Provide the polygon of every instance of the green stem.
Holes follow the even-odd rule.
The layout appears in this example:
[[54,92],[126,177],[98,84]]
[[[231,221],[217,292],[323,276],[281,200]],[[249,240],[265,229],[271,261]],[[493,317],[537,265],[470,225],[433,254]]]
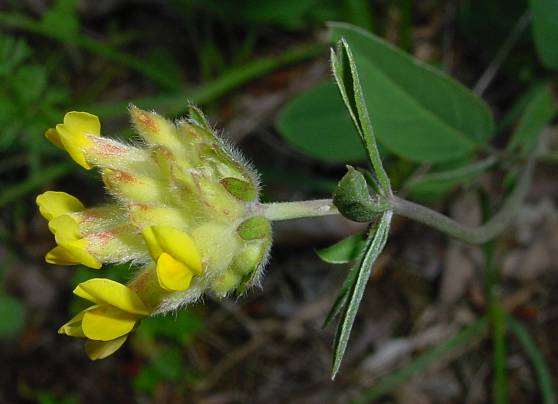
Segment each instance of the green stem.
[[[406,200],[393,195],[389,197],[385,209],[391,209],[397,214],[425,224],[462,241],[473,244],[483,244],[497,236],[508,227],[516,216],[528,192],[531,182],[536,158],[534,153],[530,154],[526,167],[520,176],[515,187],[498,213],[481,226],[475,227],[466,226],[438,212],[424,206]],[[258,204],[255,209],[256,213],[266,216],[270,220],[283,220],[340,214],[333,204],[331,199],[276,203]]]
[[488,303],[488,312],[491,324],[494,374],[493,381],[493,393],[494,403],[499,404],[505,404],[507,401],[507,392],[506,355],[507,351],[505,311],[499,302],[497,294],[498,276],[494,263],[494,242],[488,242],[484,246],[486,299]]
[[339,214],[338,210],[334,207],[331,199],[324,199],[320,200],[313,200],[294,202],[279,202],[258,204],[255,208],[255,213],[264,216],[270,220],[275,221],[322,216],[335,215]]
[[391,208],[395,213],[428,225],[440,231],[460,240],[473,244],[483,244],[492,239],[499,234],[509,226],[518,212],[526,196],[530,186],[534,169],[535,157],[533,152],[529,158],[526,167],[522,173],[513,191],[509,196],[499,212],[494,215],[489,221],[478,227],[472,227],[463,225],[448,217],[438,212],[418,204],[393,196],[391,198]]

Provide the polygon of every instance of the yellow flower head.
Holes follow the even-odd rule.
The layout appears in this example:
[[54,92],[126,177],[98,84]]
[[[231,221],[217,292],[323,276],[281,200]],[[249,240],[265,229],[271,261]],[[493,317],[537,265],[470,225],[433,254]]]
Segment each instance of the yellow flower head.
[[61,124],[57,124],[55,129],[51,128],[45,132],[45,137],[58,147],[67,151],[77,164],[87,169],[91,169],[92,165],[86,161],[84,150],[90,147],[92,143],[91,137],[100,135],[100,122],[97,116],[84,112],[77,112],[73,111],[68,113],[64,117],[64,122]]
[[79,285],[73,293],[96,304],[82,312],[61,327],[60,332],[75,337],[86,338],[86,350],[93,359],[104,358],[118,349],[141,318],[152,314],[173,311],[198,299],[207,292],[222,296],[235,292],[241,293],[258,282],[271,244],[270,222],[257,214],[258,179],[253,170],[237,152],[217,137],[200,111],[192,107],[189,119],[172,122],[156,114],[131,106],[130,113],[133,125],[143,140],[141,145],[127,144],[100,136],[99,118],[84,112],[68,112],[63,122],[45,134],[50,141],[67,152],[74,161],[86,169],[98,167],[107,191],[112,195],[112,203],[88,209],[76,198],[63,192],[47,191],[37,197],[37,204],[58,245],[46,255],[46,262],[61,265],[81,264],[98,270],[103,264],[131,262],[136,270],[134,279],[126,286],[104,279],[95,279]]
[[76,295],[96,304],[79,313],[59,329],[59,333],[74,337],[86,338],[86,351],[91,359],[101,359],[111,354],[121,347],[136,324],[140,319],[150,314],[149,310],[138,296],[135,291],[128,287],[108,279],[95,278],[78,285],[74,291]]

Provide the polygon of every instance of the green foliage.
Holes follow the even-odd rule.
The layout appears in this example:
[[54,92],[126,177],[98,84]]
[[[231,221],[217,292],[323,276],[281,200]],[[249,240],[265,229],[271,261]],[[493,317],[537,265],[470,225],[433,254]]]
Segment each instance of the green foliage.
[[[344,37],[351,47],[359,73],[365,78],[362,89],[367,109],[372,111],[375,133],[379,141],[394,153],[409,160],[438,162],[462,159],[476,150],[482,149],[492,134],[494,126],[493,118],[485,103],[456,81],[400,51],[381,39],[356,27],[342,23],[329,23],[331,41]],[[363,158],[354,141],[354,130],[349,130],[347,119],[342,112],[338,97],[329,85],[320,85],[295,99],[283,110],[278,121],[278,128],[287,141],[300,150],[314,157],[331,161],[349,161]]]
[[0,293],[0,338],[8,338],[16,336],[21,332],[25,324],[25,310],[23,304],[17,299],[4,293]]
[[529,152],[535,145],[539,135],[546,125],[556,116],[557,110],[557,102],[549,85],[541,85],[536,88],[529,101],[516,127],[508,144],[508,150],[520,149],[524,153]]
[[152,357],[147,365],[143,367],[133,381],[133,385],[135,389],[149,394],[152,394],[158,384],[162,382],[178,382],[185,374],[185,367],[182,358],[182,353],[177,347],[168,347],[159,351]]
[[142,321],[133,338],[149,356],[149,360],[134,379],[133,384],[135,389],[151,395],[160,383],[169,382],[177,383],[188,377],[188,368],[183,359],[181,347],[191,343],[196,334],[204,327],[201,318],[189,311],[180,311],[174,316],[163,316],[149,317]]
[[[24,41],[8,35],[0,35],[0,79],[4,84],[0,89],[0,125],[2,132],[0,139],[0,153],[12,154],[23,153],[33,175],[33,180],[36,186],[37,179],[42,175],[42,161],[45,156],[56,152],[54,148],[44,141],[42,136],[46,128],[51,126],[51,116],[60,114],[60,106],[65,100],[67,93],[66,89],[60,86],[48,85],[48,76],[44,66],[34,61],[33,53]],[[5,203],[7,197],[11,195],[20,196],[20,188],[27,192],[32,184],[17,184],[13,190],[4,183],[4,192],[2,196],[0,205]]]
[[43,15],[40,24],[45,30],[49,30],[51,34],[64,41],[72,42],[78,33],[80,25],[77,14],[77,0],[57,0]]
[[371,111],[378,140],[394,153],[413,161],[446,161],[460,158],[483,146],[492,134],[494,123],[489,110],[485,103],[460,84],[449,77],[402,52],[381,39],[356,27],[343,23],[329,23],[331,40],[344,37],[354,53],[355,63],[361,76],[367,78],[362,84],[367,107]]
[[[226,20],[230,24],[255,27],[275,26],[293,30],[317,24],[335,17],[336,13],[336,1],[328,0],[302,0],[294,2],[288,2],[281,0],[255,1],[247,3],[241,0],[224,1],[212,0],[173,0],[174,5],[183,13],[195,14],[200,15],[196,11],[200,10],[222,20]],[[229,18],[233,15],[234,19]]]
[[535,370],[539,385],[542,395],[544,404],[556,404],[558,401],[550,370],[545,360],[544,355],[539,348],[536,341],[531,336],[523,324],[508,314],[506,318],[509,329],[515,336],[525,351]]
[[287,104],[280,112],[276,125],[284,139],[296,149],[310,156],[324,161],[341,162],[348,162],[364,160],[366,155],[362,147],[356,131],[345,109],[337,87],[332,83],[327,82],[319,85],[300,95]]
[[149,317],[143,321],[134,336],[148,343],[154,342],[159,337],[163,337],[182,345],[190,343],[194,337],[203,327],[203,323],[200,317],[188,311],[181,311],[174,316],[163,316]]
[[530,0],[530,5],[532,16],[533,35],[537,51],[541,59],[546,66],[553,69],[558,69],[558,38],[558,3],[554,0]]
[[497,158],[491,157],[471,163],[452,164],[454,167],[447,167],[419,176],[412,178],[405,184],[409,191],[410,196],[416,200],[426,202],[431,202],[442,199],[448,193],[458,185],[466,184],[472,181],[497,163]]
[[375,134],[364,95],[362,85],[359,79],[359,73],[351,50],[348,43],[343,39],[338,42],[336,52],[332,48],[331,55],[331,63],[334,76],[344,102],[360,137],[361,142],[378,181],[379,193],[385,196],[391,195],[391,187],[389,178],[384,170],[377,144]]
[[332,319],[338,311],[340,318],[334,341],[334,349],[332,361],[332,380],[339,370],[348,342],[358,309],[361,301],[372,270],[373,264],[383,249],[387,241],[391,221],[392,213],[389,211],[383,214],[378,224],[377,228],[368,235],[367,242],[362,254],[355,265],[351,270],[347,278],[346,287],[342,289],[328,317]]
[[52,392],[46,391],[41,391],[37,396],[37,402],[40,404],[78,404],[79,400],[73,396],[60,397],[56,394]]
[[326,248],[317,251],[318,256],[325,262],[332,264],[343,264],[356,260],[366,244],[366,238],[361,234],[355,234],[340,241]]

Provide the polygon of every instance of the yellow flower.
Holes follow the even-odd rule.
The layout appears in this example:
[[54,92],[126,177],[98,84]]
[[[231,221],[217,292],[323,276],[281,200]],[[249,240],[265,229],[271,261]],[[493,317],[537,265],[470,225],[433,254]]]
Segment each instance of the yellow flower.
[[187,234],[175,228],[167,226],[156,225],[145,228],[142,233],[152,258],[156,261],[156,271],[159,284],[163,289],[170,291],[180,291],[189,288],[193,275],[200,275],[202,271],[202,263],[201,258],[192,238]]
[[62,124],[57,124],[55,128],[48,129],[45,133],[45,137],[56,146],[67,151],[75,162],[86,169],[91,169],[92,165],[87,162],[84,153],[84,149],[88,147],[92,144],[90,137],[92,136],[96,137],[100,135],[100,122],[97,116],[84,112],[79,112],[73,111],[68,113],[64,116],[64,120]]
[[79,263],[92,268],[98,269],[103,265],[88,252],[88,242],[80,236],[79,225],[71,214],[85,210],[84,205],[76,198],[66,193],[62,192],[48,191],[36,197],[36,202],[43,217],[48,220],[49,228],[54,235],[58,245],[46,254],[45,259],[47,263],[62,265],[74,265]]
[[87,338],[85,348],[88,355],[93,360],[102,359],[112,354],[121,347],[139,320],[149,315],[150,311],[138,296],[135,291],[124,285],[108,279],[97,278],[78,284],[73,293],[95,304],[79,313],[59,329],[59,333],[74,337]]

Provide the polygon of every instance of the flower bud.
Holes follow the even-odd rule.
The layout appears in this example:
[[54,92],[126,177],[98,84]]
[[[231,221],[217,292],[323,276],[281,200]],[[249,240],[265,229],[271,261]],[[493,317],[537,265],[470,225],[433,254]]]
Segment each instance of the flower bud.
[[347,166],[348,171],[339,182],[333,196],[333,202],[342,215],[351,220],[358,222],[368,222],[374,219],[382,210],[378,202],[377,198],[370,195],[367,182],[362,173],[356,170],[352,166]]

